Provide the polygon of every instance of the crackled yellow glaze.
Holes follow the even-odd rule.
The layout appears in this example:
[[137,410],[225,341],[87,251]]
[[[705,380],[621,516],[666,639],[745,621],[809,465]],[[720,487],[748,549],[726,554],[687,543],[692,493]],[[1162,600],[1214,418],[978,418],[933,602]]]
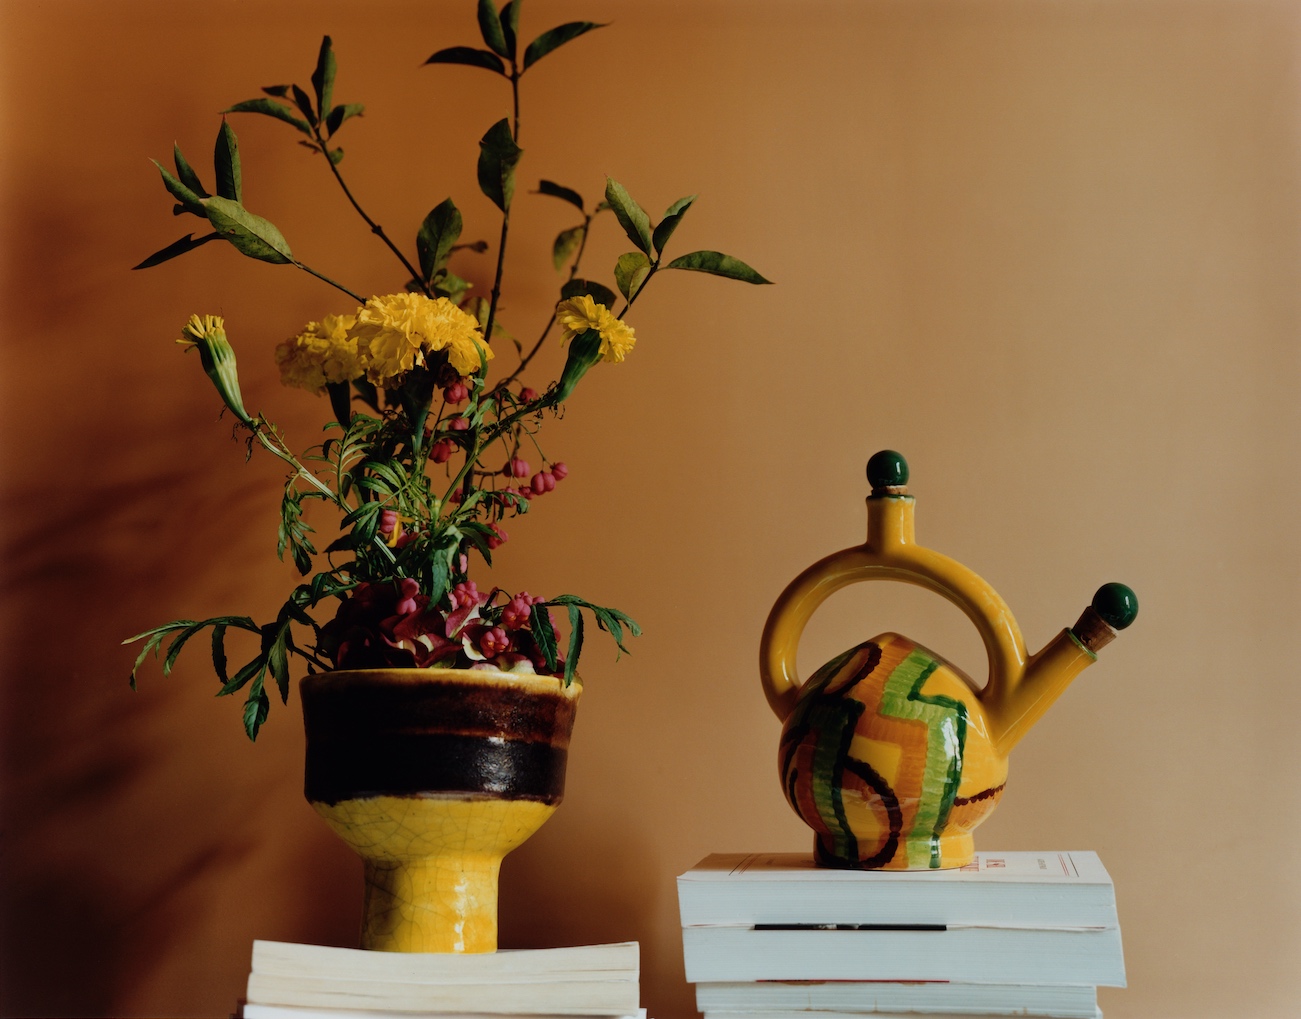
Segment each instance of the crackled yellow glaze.
[[528,800],[507,800],[485,797],[383,796],[312,804],[334,832],[365,860],[365,903],[361,948],[374,950],[412,952],[491,952],[497,948],[497,879],[502,858],[540,828],[556,809],[554,805]]

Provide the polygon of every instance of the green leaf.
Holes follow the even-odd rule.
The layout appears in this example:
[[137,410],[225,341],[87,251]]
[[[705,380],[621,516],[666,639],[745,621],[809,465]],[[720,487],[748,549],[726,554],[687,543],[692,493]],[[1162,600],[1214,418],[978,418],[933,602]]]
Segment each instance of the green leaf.
[[643,631],[639,624],[628,615],[616,609],[606,608],[609,613],[627,626],[634,637],[641,636]]
[[557,236],[553,245],[552,257],[554,266],[557,271],[561,271],[565,265],[581,244],[585,230],[582,225],[563,231]]
[[329,113],[326,120],[327,135],[331,136],[340,129],[343,123],[355,116],[359,116],[364,113],[365,105],[358,102],[334,107]]
[[268,667],[280,693],[283,703],[287,703],[289,688],[289,675],[286,642],[288,634],[288,623],[280,628],[268,651]]
[[326,154],[332,165],[338,165],[344,157],[344,151],[341,146],[333,149],[327,149]]
[[568,612],[571,628],[564,673],[564,682],[566,686],[573,682],[576,674],[576,668],[583,644],[583,627],[584,623],[579,606],[570,604],[568,608]]
[[178,179],[191,191],[200,198],[205,198],[209,196],[195,172],[185,159],[178,145],[174,143],[173,157]]
[[628,237],[639,249],[649,255],[652,249],[652,232],[649,217],[636,201],[632,199],[624,187],[612,178],[607,177],[606,199]]
[[222,687],[215,696],[220,697],[232,694],[247,685],[260,670],[265,668],[265,657],[260,654],[247,663],[232,677],[224,683]]
[[503,5],[500,12],[500,19],[507,51],[506,56],[513,60],[517,51],[517,40],[522,0],[516,2],[509,2]]
[[629,252],[619,257],[614,270],[615,279],[620,291],[629,302],[633,299],[651,270],[650,262],[647,256],[640,252]]
[[317,102],[317,109],[323,113],[330,111],[333,105],[332,96],[337,64],[332,48],[331,37],[327,35],[322,39],[317,65],[312,75],[312,79]]
[[535,641],[543,655],[546,664],[549,671],[554,672],[557,667],[556,640],[555,632],[552,626],[544,603],[533,604],[530,610],[530,625]]
[[244,708],[243,719],[246,732],[251,741],[256,741],[258,731],[267,718],[269,711],[269,700],[263,688],[263,676],[265,672],[265,667],[252,684]]
[[483,557],[488,566],[492,565],[491,549],[488,543],[489,537],[494,536],[492,531],[482,524],[472,521],[468,521],[460,526],[464,536]]
[[311,128],[308,122],[294,115],[290,109],[282,104],[266,98],[258,98],[238,103],[221,112],[226,113],[234,113],[247,112],[258,113],[278,119],[291,125],[306,135],[312,136]]
[[[432,283],[432,288],[437,296],[446,297],[454,303],[459,305],[467,292],[474,285],[449,271],[444,270]],[[494,323],[494,333],[498,332]]]
[[610,633],[620,653],[630,653],[623,643],[623,631],[620,622],[609,610],[598,606],[591,606],[599,627]]
[[669,207],[660,223],[656,227],[653,234],[653,242],[657,253],[662,253],[664,247],[685,214],[697,196],[693,195],[679,200]]
[[224,117],[214,147],[214,164],[216,176],[216,186],[218,195],[237,203],[242,201],[241,193],[242,181],[240,160],[236,136]]
[[539,181],[538,193],[559,198],[576,206],[580,211],[584,211],[584,202],[581,196],[576,191],[544,179]]
[[202,204],[213,227],[238,250],[249,257],[275,264],[290,264],[293,260],[288,243],[278,229],[268,221],[246,211],[240,204],[221,197],[213,197],[203,200]]
[[295,104],[305,117],[310,125],[317,124],[317,113],[313,110],[311,98],[305,91],[295,84],[291,86]]
[[224,685],[228,682],[227,671],[227,657],[224,646],[225,634],[227,628],[225,624],[217,623],[213,628],[211,637],[212,657],[214,670],[220,682]]
[[501,56],[509,56],[502,24],[497,10],[493,0],[478,0],[478,21],[481,35],[485,43],[492,51]]
[[192,250],[212,240],[219,239],[221,235],[214,232],[195,239],[191,233],[154,253],[137,265],[132,269],[142,269],[154,266]]
[[482,67],[505,76],[505,66],[499,57],[490,51],[462,46],[456,46],[443,49],[435,53],[425,61],[425,64],[456,64]]
[[503,118],[491,127],[480,141],[481,150],[478,162],[477,173],[480,188],[504,213],[509,209],[514,192],[514,173],[523,151],[515,144],[507,117]]
[[285,98],[289,95],[290,89],[290,85],[278,85],[274,86],[263,87],[262,91],[268,95]]
[[547,31],[532,41],[526,49],[522,70],[526,70],[539,60],[560,46],[596,28],[605,27],[604,24],[588,22],[570,22]]
[[165,677],[170,674],[183,647],[188,640],[201,630],[209,625],[209,621],[205,620],[191,623],[177,634],[170,644],[163,662],[162,672]]
[[691,270],[709,273],[754,284],[769,284],[773,281],[766,279],[745,263],[735,258],[715,251],[701,250],[676,258],[666,268]]
[[440,602],[450,583],[450,565],[445,551],[436,551],[428,559],[428,568],[427,572],[429,604],[434,605]]
[[376,460],[368,460],[363,464],[362,468],[381,478],[389,484],[395,493],[400,491],[406,487],[409,482],[405,471],[397,461],[387,463]]
[[192,191],[155,160],[151,160],[159,170],[166,188],[187,212],[200,216],[204,215],[203,201],[198,194]]
[[610,308],[616,303],[615,293],[600,283],[579,278],[565,282],[561,289],[561,299],[567,299],[582,295],[588,295],[597,303]]
[[452,247],[460,237],[463,225],[461,214],[451,199],[447,198],[427,214],[419,230],[417,238],[417,251],[422,273],[425,281],[430,281],[436,272],[445,266]]
[[137,683],[137,674],[141,665],[152,650],[156,656],[164,635],[161,631],[156,633],[139,635],[122,642],[126,644],[143,637],[147,637],[142,649],[134,662],[130,677],[130,687],[135,691]]
[[379,511],[382,505],[376,501],[371,501],[363,504],[345,518],[343,523],[344,527],[351,523],[357,540],[360,545],[370,544],[375,538],[377,531]]

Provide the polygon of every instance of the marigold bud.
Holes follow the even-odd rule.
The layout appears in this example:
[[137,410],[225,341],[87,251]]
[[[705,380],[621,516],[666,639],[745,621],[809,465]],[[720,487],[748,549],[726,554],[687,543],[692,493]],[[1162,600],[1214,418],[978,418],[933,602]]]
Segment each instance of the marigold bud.
[[182,336],[177,342],[188,348],[198,348],[203,368],[226,405],[243,424],[252,426],[252,419],[244,408],[238,378],[235,354],[226,337],[223,318],[216,316],[204,316],[192,315],[182,330]]

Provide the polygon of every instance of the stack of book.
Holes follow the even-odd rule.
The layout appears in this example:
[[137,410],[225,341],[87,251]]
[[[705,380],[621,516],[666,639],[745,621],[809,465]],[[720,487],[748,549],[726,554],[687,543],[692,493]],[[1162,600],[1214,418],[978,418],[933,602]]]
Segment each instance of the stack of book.
[[697,1005],[707,1019],[791,1019],[816,1011],[821,1017],[907,1014],[1052,1016],[1061,1019],[1099,1019],[1096,987],[1126,985],[1113,882],[1093,852],[980,852],[969,866],[951,871],[903,872],[831,870],[815,867],[811,858],[795,854],[712,855],[678,878],[687,980],[696,984]]
[[390,953],[255,940],[243,1019],[361,1019],[465,1016],[582,1017],[646,1017],[639,1007],[639,946],[637,942],[536,950],[509,950],[473,955]]

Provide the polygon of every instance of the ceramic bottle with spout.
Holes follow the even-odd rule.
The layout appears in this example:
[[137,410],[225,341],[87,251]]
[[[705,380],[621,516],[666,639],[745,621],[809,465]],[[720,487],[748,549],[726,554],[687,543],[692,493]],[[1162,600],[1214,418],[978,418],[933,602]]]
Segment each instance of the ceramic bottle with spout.
[[[1028,654],[1017,623],[1001,597],[970,569],[915,542],[913,497],[907,493],[908,469],[902,455],[886,449],[868,462],[867,542],[829,556],[804,571],[781,593],[768,618],[761,641],[760,672],[767,699],[783,725],[778,764],[783,790],[794,811],[815,831],[815,858],[821,866],[893,870],[961,867],[973,859],[973,830],[998,804],[1008,775],[1008,753],[1074,679],[1137,614],[1137,599],[1125,584],[1104,584],[1072,628],[1063,630],[1035,655]],[[989,657],[989,678],[983,689],[939,655],[896,633],[884,633],[837,656],[801,685],[795,667],[797,646],[807,621],[828,596],[847,585],[868,580],[897,580],[922,586],[956,603],[977,627]]]

